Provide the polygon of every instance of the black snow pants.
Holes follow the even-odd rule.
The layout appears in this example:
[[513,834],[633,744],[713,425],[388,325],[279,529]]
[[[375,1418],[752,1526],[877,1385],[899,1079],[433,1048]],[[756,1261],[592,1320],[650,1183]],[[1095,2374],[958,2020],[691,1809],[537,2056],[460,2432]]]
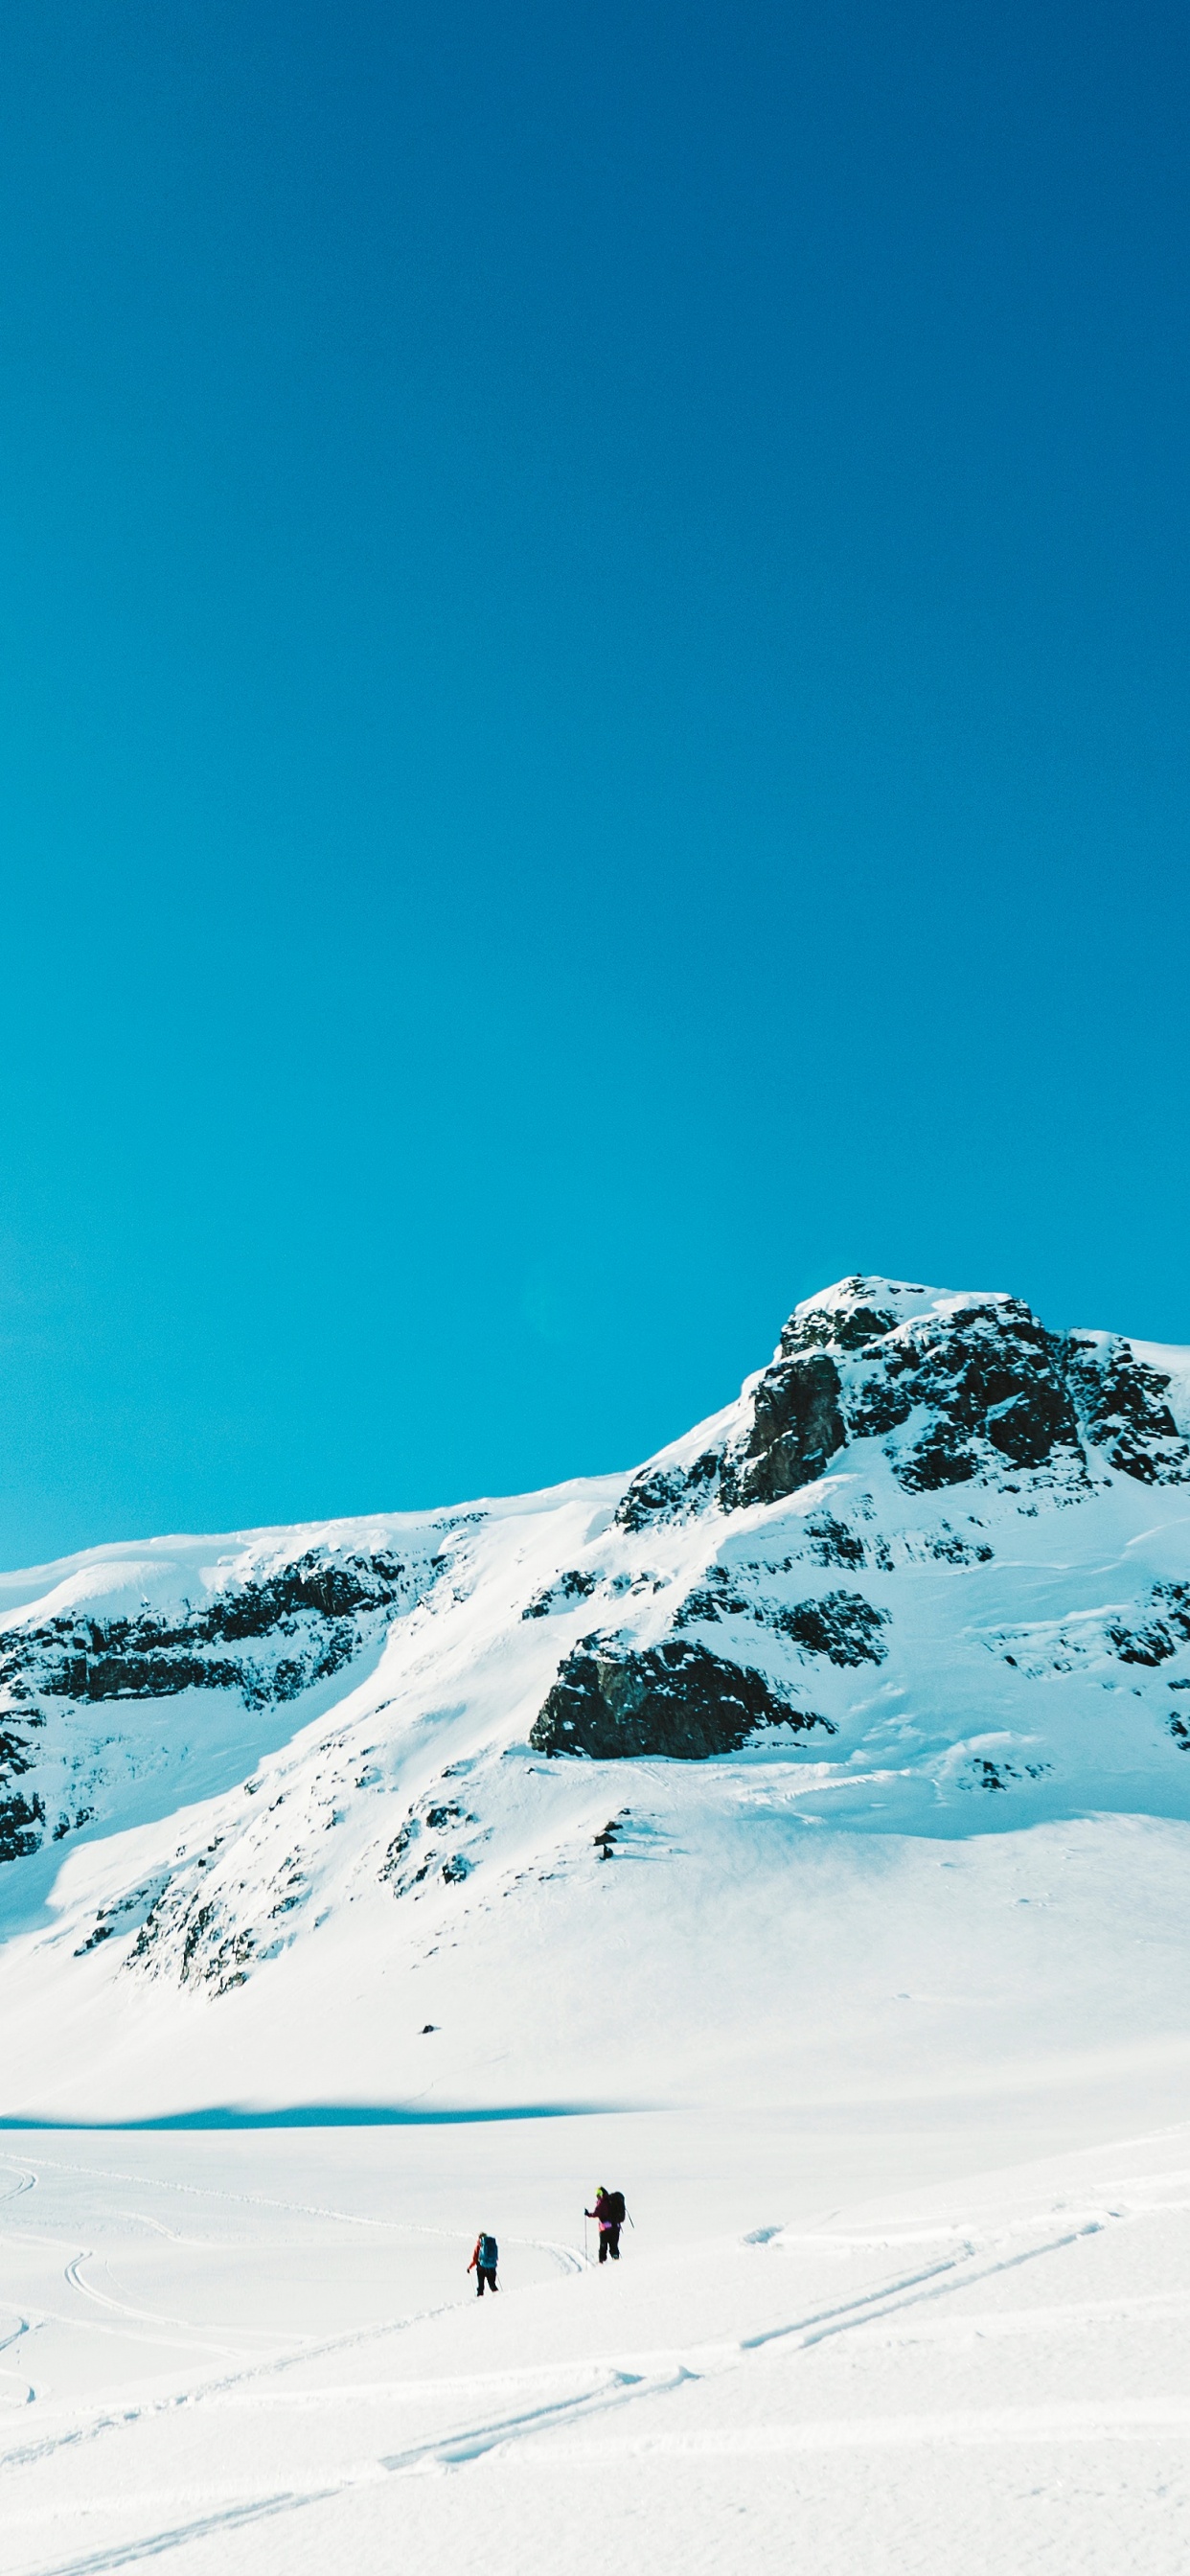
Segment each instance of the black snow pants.
[[477,2296],[482,2297],[486,2286],[494,2295],[497,2291],[496,2266],[488,2266],[478,2265],[477,2270]]
[[607,2260],[610,2254],[611,2259],[619,2260],[620,2223],[611,2223],[606,2225],[600,2225],[599,2260],[601,2264]]

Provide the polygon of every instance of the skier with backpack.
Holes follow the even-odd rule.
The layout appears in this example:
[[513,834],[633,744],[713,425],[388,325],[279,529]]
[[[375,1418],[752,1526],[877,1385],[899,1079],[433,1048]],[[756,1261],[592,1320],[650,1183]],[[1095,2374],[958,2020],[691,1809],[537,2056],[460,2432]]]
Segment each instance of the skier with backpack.
[[467,2269],[469,2274],[474,2269],[477,2274],[477,2296],[483,2298],[485,2286],[495,2295],[498,2289],[496,2274],[498,2259],[498,2247],[496,2239],[490,2233],[481,2230],[478,2234],[474,2251]]
[[599,2245],[598,2259],[601,2265],[609,2258],[618,2260],[621,2228],[626,2218],[626,2207],[623,2193],[617,2190],[610,2192],[603,2185],[597,2191],[593,2208],[586,2211],[584,2215],[597,2219],[599,2226]]

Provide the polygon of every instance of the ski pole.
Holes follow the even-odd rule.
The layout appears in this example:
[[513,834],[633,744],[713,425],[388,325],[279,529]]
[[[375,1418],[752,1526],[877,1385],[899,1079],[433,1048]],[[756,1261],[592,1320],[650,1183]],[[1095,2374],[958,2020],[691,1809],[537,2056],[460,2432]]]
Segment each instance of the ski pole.
[[584,2212],[584,2258],[585,2264],[589,2265],[588,2233],[588,2229],[586,2212]]

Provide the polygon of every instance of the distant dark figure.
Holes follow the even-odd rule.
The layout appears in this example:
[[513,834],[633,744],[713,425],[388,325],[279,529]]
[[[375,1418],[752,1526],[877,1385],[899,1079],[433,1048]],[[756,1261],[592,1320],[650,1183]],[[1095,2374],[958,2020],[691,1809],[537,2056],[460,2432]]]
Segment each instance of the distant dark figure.
[[599,2222],[599,2263],[604,2263],[607,2259],[618,2260],[620,2234],[626,2215],[625,2199],[621,2191],[609,2192],[601,2185],[597,2191],[594,2207],[584,2213]]
[[486,2286],[494,2295],[498,2289],[497,2277],[498,2247],[495,2237],[484,2231],[479,2232],[471,2261],[466,2269],[477,2272],[477,2296],[482,2297]]

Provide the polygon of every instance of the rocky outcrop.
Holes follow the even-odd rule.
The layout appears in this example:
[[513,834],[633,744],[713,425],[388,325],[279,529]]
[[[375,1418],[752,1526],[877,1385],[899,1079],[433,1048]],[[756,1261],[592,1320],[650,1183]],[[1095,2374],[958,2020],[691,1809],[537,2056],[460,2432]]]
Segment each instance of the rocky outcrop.
[[780,1725],[802,1733],[817,1727],[833,1734],[834,1726],[813,1713],[795,1709],[756,1671],[719,1658],[700,1645],[669,1640],[654,1649],[619,1651],[611,1642],[588,1638],[565,1660],[528,1739],[534,1750],[551,1755],[571,1754],[606,1760],[648,1755],[698,1761],[737,1751],[759,1730]]
[[801,1654],[823,1655],[839,1667],[857,1667],[863,1663],[881,1664],[887,1652],[882,1633],[892,1614],[873,1605],[865,1596],[840,1587],[790,1604],[774,1598],[765,1578],[790,1569],[791,1559],[778,1568],[753,1565],[730,1572],[719,1565],[707,1569],[704,1580],[689,1591],[673,1615],[674,1630],[747,1618],[790,1640]]
[[841,1405],[841,1380],[833,1358],[822,1350],[779,1358],[760,1378],[753,1397],[753,1418],[742,1458],[731,1466],[720,1487],[724,1506],[779,1500],[822,1475],[847,1436]]
[[1120,1619],[1109,1625],[1106,1632],[1108,1645],[1122,1662],[1155,1667],[1176,1655],[1181,1647],[1190,1643],[1190,1582],[1160,1582],[1151,1586],[1144,1606],[1148,1614],[1135,1629]]
[[0,1684],[15,1702],[38,1696],[86,1702],[167,1697],[192,1688],[235,1689],[249,1706],[285,1701],[343,1666],[362,1645],[361,1617],[408,1604],[411,1570],[391,1556],[333,1558],[314,1553],[253,1582],[236,1584],[171,1619],[148,1611],[139,1616],[100,1619],[66,1615],[37,1626],[11,1629],[0,1643]]
[[1171,1381],[1165,1373],[1138,1358],[1128,1343],[1115,1336],[1071,1334],[1066,1345],[1068,1380],[1088,1440],[1103,1453],[1109,1466],[1145,1484],[1190,1482],[1190,1443],[1180,1433],[1169,1401]]
[[570,1607],[575,1601],[590,1597],[597,1588],[598,1577],[588,1572],[571,1569],[565,1571],[550,1584],[540,1588],[525,1606],[521,1615],[526,1620],[545,1617]]
[[[44,1802],[35,1789],[31,1797],[15,1786],[34,1768],[35,1757],[28,1735],[9,1725],[0,1726],[0,1863],[29,1856],[39,1848],[45,1817]],[[35,1716],[30,1722],[35,1726],[42,1722]]]
[[[45,1726],[45,1708],[66,1702],[84,1710],[112,1702],[172,1698],[188,1690],[233,1690],[249,1708],[283,1704],[347,1666],[395,1615],[412,1607],[434,1583],[442,1555],[405,1561],[385,1552],[369,1554],[316,1549],[264,1574],[229,1582],[211,1597],[166,1615],[146,1609],[137,1615],[98,1617],[72,1612],[0,1631],[0,1862],[28,1857],[40,1847],[46,1823],[44,1787],[24,1786],[25,1775],[44,1766],[44,1752],[31,1731]],[[72,1800],[52,1830],[59,1840],[91,1820],[93,1809]]]
[[616,1517],[630,1531],[716,1503],[722,1511],[779,1501],[825,1474],[849,1445],[876,1438],[904,1492],[917,1493],[976,1483],[1019,1491],[1023,1480],[1086,1490],[1093,1473],[1109,1469],[1149,1483],[1190,1482],[1190,1447],[1169,1406],[1170,1381],[1114,1336],[1052,1335],[1023,1301],[1008,1297],[935,1297],[923,1289],[855,1277],[796,1310],[785,1326],[772,1362],[744,1393],[741,1428],[686,1466],[653,1465],[630,1483]]
[[[1048,1333],[1021,1301],[1001,1298],[961,1306],[956,1313],[922,1319],[899,1328],[877,1356],[879,1365],[850,1392],[849,1436],[893,1432],[912,1424],[911,1439],[890,1445],[889,1455],[899,1482],[908,1491],[932,1490],[973,1480],[1004,1482],[1006,1472],[1052,1469],[1080,1477],[1086,1473],[1077,1417],[1066,1378],[1063,1343]],[[919,1429],[912,1419],[925,1413]]]
[[30,1798],[18,1791],[0,1797],[0,1862],[29,1857],[39,1848],[45,1819],[44,1803],[36,1791]]

